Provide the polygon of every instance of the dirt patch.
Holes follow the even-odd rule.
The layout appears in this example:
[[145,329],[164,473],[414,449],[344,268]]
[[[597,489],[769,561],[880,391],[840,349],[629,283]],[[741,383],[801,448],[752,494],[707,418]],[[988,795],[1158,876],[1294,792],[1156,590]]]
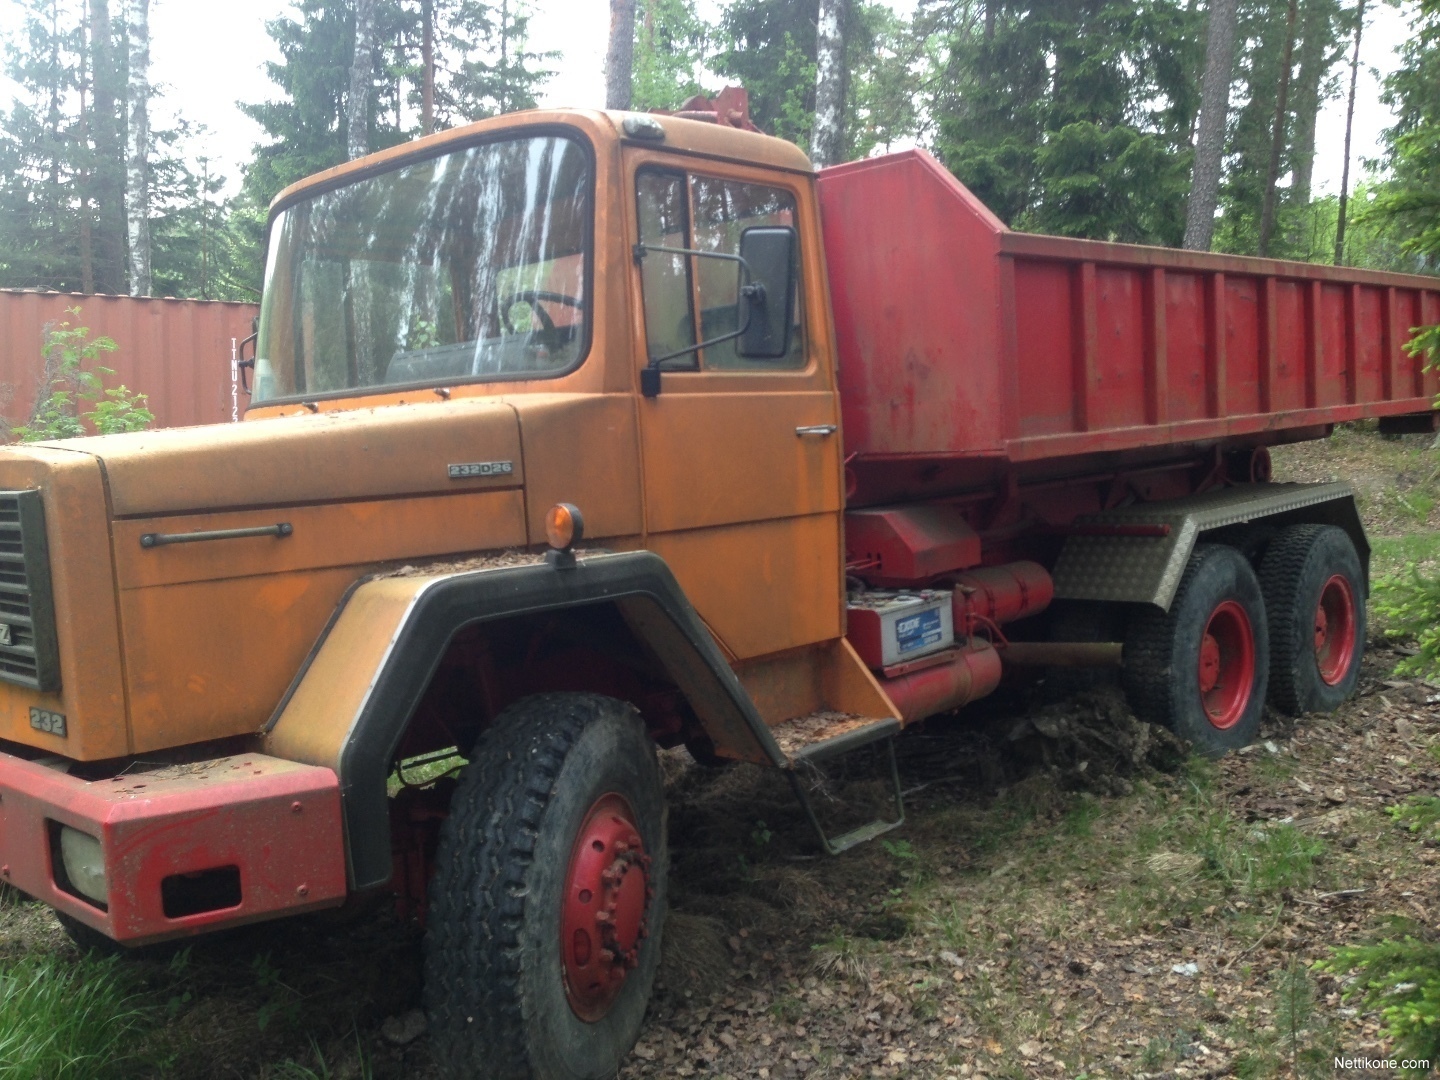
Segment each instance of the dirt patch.
[[[1389,823],[1385,807],[1440,786],[1440,696],[1427,684],[1388,677],[1396,654],[1382,650],[1369,660],[1358,698],[1335,715],[1294,723],[1270,717],[1261,743],[1222,762],[1182,761],[1175,741],[1134,721],[1110,689],[1013,712],[932,722],[900,738],[902,775],[911,789],[906,828],[840,859],[812,858],[803,828],[779,807],[765,773],[699,770],[676,784],[677,848],[699,847],[703,853],[677,859],[671,887],[679,911],[699,909],[729,929],[732,973],[727,986],[710,994],[661,987],[646,1033],[622,1076],[943,1077],[1077,1075],[1221,1076],[1300,1072],[1301,1056],[1330,1076],[1329,1050],[1380,1057],[1377,1019],[1348,1008],[1334,979],[1314,979],[1305,965],[1399,917],[1434,931],[1430,900],[1440,882],[1440,851]],[[1293,1047],[1280,1025],[1287,993],[1307,1003]],[[835,784],[836,797],[867,780],[859,770]],[[702,806],[705,828],[686,828]]]

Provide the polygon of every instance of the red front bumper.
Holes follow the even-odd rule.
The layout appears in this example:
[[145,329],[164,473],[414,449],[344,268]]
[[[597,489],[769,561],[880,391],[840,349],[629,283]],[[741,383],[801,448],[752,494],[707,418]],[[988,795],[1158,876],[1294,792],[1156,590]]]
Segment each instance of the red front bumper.
[[[332,771],[253,753],[88,781],[0,752],[0,879],[122,942],[140,944],[340,903],[347,889],[340,796],[337,776]],[[100,840],[109,896],[103,906],[85,898],[67,883],[58,836],[63,825]]]

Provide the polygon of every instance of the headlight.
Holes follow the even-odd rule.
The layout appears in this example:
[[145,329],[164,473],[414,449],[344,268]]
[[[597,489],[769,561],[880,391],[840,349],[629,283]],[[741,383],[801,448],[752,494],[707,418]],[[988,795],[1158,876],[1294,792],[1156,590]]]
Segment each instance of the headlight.
[[70,885],[83,896],[99,904],[107,904],[108,893],[102,849],[99,839],[67,826],[62,826],[60,830],[60,846],[64,870]]

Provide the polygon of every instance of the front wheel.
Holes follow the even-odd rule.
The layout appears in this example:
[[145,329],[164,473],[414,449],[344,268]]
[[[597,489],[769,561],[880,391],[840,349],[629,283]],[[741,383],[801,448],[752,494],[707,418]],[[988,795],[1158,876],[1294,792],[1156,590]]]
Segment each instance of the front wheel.
[[428,918],[425,991],[437,1063],[456,1080],[609,1080],[639,1035],[659,959],[667,864],[661,777],[653,744],[633,707],[596,694],[540,694],[509,707],[481,736],[462,774],[441,837]]
[[1168,613],[1148,607],[1131,618],[1124,647],[1124,678],[1128,701],[1139,718],[1170,728],[1206,756],[1217,757],[1251,743],[1258,732],[1267,689],[1269,642],[1264,600],[1254,569],[1238,550],[1224,545],[1199,545],[1191,556]]

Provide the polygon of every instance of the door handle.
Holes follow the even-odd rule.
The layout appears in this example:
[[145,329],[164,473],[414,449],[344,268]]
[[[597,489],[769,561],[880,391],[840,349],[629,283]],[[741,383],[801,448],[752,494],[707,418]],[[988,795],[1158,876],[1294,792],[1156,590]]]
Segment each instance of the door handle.
[[808,436],[812,436],[825,437],[834,434],[837,430],[837,424],[822,424],[820,425],[796,426],[795,431],[796,435],[801,437]]

